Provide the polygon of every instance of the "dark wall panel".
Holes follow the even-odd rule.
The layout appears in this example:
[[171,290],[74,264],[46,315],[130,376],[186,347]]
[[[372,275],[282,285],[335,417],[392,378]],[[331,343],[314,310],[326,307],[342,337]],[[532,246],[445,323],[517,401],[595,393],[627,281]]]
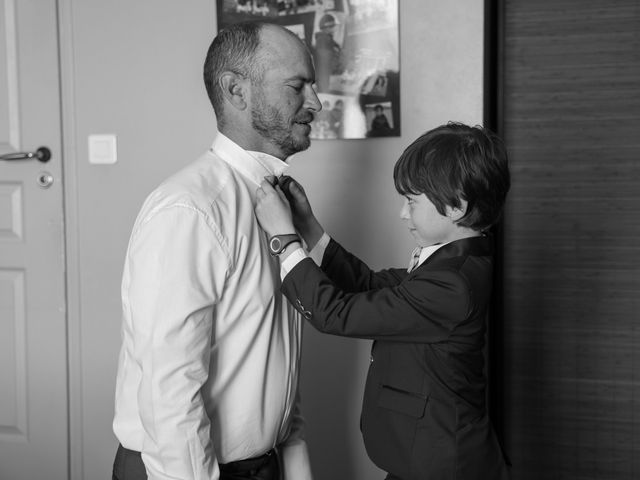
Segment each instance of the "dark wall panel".
[[512,160],[513,185],[504,222],[504,279],[505,403],[504,421],[506,449],[513,463],[514,479],[640,479],[640,2],[628,0],[543,1],[509,0],[504,1],[503,132]]

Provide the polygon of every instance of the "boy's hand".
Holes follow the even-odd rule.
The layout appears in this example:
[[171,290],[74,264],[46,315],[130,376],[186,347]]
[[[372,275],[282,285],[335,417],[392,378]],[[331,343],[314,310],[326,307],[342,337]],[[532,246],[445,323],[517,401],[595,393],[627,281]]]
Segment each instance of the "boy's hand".
[[279,186],[273,187],[269,179],[265,179],[256,191],[257,201],[255,208],[255,214],[261,226],[270,237],[274,235],[295,233],[290,207],[285,196]]
[[325,232],[313,214],[312,209],[303,187],[295,180],[292,177],[284,175],[277,181],[289,203],[294,227],[298,231],[305,241],[310,250]]

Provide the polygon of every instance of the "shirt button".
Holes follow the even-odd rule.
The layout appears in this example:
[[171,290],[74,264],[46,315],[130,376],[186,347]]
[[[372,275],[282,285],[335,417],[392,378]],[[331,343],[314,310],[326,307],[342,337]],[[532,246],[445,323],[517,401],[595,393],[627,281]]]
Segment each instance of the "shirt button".
[[374,360],[373,356],[370,356],[370,363],[373,363],[374,361]]

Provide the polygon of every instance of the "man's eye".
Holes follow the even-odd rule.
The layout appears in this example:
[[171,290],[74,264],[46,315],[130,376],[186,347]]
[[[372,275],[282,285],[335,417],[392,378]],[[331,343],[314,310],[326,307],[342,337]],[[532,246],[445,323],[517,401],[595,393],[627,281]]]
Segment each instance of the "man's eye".
[[304,85],[291,85],[289,86],[295,90],[293,91],[300,92],[301,92],[303,88]]

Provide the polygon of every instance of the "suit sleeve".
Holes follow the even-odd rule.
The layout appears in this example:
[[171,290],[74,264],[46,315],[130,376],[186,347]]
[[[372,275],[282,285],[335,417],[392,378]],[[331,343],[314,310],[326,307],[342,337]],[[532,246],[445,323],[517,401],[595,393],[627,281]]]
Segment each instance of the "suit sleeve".
[[322,261],[321,267],[328,277],[339,287],[347,292],[361,292],[373,289],[398,285],[407,275],[406,270],[402,269],[391,269],[375,272],[368,267],[364,262],[349,252],[334,240],[332,239],[326,249]]
[[348,292],[338,286],[308,258],[296,265],[283,281],[282,290],[289,300],[316,329],[322,332],[341,336],[411,342],[435,343],[448,339],[455,327],[466,319],[470,301],[470,290],[464,277],[454,270],[427,271],[407,281],[392,287],[385,287],[362,292]]

